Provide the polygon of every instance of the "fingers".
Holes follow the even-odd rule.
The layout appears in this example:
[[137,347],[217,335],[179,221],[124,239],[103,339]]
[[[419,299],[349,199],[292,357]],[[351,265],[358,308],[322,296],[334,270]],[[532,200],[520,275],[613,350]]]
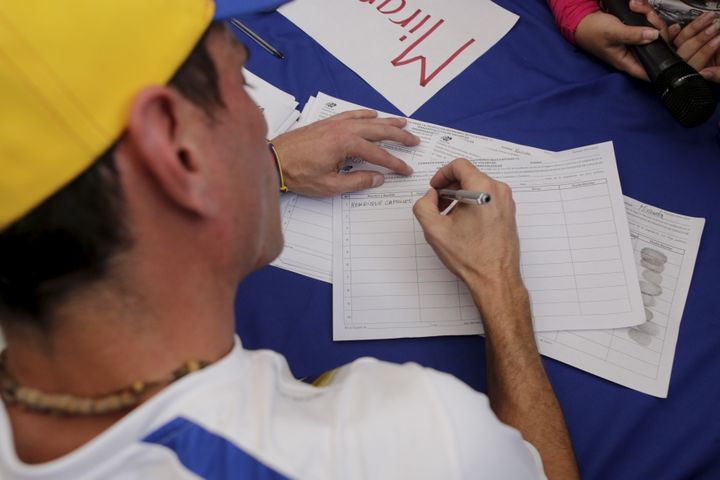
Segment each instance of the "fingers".
[[716,36],[705,45],[687,61],[689,65],[699,71],[707,66],[709,66],[711,61],[720,48],[720,36]]
[[366,171],[358,171],[345,175],[337,174],[333,180],[333,184],[330,189],[336,194],[364,190],[380,186],[384,183],[384,177],[381,173]]
[[576,31],[576,41],[579,46],[618,69],[638,78],[647,80],[647,76],[644,70],[628,49],[628,45],[647,44],[657,39],[659,35],[658,30],[648,27],[638,27],[626,26],[615,16],[602,12],[595,12],[586,16],[579,24]]
[[[713,13],[709,12],[705,12],[705,13],[696,18],[680,31],[674,40],[675,46],[679,48],[684,44],[694,37],[695,37],[707,30],[704,40],[706,41],[717,33],[717,27],[714,23],[715,17]],[[701,41],[704,39],[700,39],[697,41]]]
[[679,23],[678,25],[677,23],[672,25],[667,29],[667,37],[664,37],[668,43],[668,44],[675,45],[675,42],[678,35],[682,30],[682,28]]
[[660,33],[657,29],[646,27],[627,26],[618,21],[608,26],[608,29],[606,33],[609,43],[618,45],[642,45],[650,43],[658,38]]
[[439,169],[430,182],[431,187],[438,189],[444,188],[454,183],[458,183],[462,189],[471,189],[486,188],[493,182],[488,176],[478,170],[472,163],[465,159],[457,159]]
[[670,35],[669,28],[666,23],[656,12],[647,0],[630,0],[629,5],[630,8],[633,12],[645,15],[649,23],[659,31],[661,36],[667,41],[670,41]]
[[402,128],[406,123],[404,119],[379,119],[369,122],[356,122],[351,128],[354,133],[368,140],[375,142],[385,140],[389,140],[401,143],[407,146],[413,146],[420,143],[420,139],[408,131]]
[[350,120],[357,119],[355,120],[369,119],[376,118],[378,115],[377,111],[366,109],[359,109],[340,113],[326,119],[326,121],[339,120]]
[[[699,70],[708,65],[720,45],[720,37],[717,35],[720,29],[715,21],[714,16],[710,15],[708,20],[703,21],[697,25],[693,25],[693,22],[682,30],[677,36],[675,40],[676,45],[678,45],[677,54],[684,59],[694,68]],[[692,26],[692,31],[698,32],[693,36],[687,38],[687,34]],[[708,25],[703,29],[701,26]]]
[[413,207],[413,212],[418,221],[423,229],[426,230],[426,227],[432,224],[440,216],[440,212],[438,204],[439,198],[437,191],[434,189],[430,189],[426,194],[417,201]]
[[407,125],[407,120],[403,118],[376,118],[377,112],[370,110],[357,110],[349,112],[345,112],[332,117],[327,120],[346,120],[342,122],[336,122],[336,125],[344,124],[347,129],[355,138],[349,138],[346,143],[351,146],[348,152],[348,156],[359,156],[372,163],[386,167],[400,174],[407,175],[412,174],[412,169],[404,162],[389,154],[379,147],[375,148],[369,143],[389,140],[408,146],[414,146],[420,144],[420,138],[403,128]]
[[643,14],[645,15],[653,10],[652,6],[651,6],[647,0],[629,0],[629,6],[630,10],[634,12]]
[[632,53],[626,50],[623,55],[619,56],[614,59],[613,66],[619,70],[626,72],[634,77],[642,80],[649,81],[647,73],[639,62],[632,54]]
[[[514,213],[514,203],[512,199],[512,190],[506,183],[495,180],[477,169],[472,163],[465,159],[457,159],[452,162],[442,167],[431,180],[430,184],[433,189],[438,190],[457,183],[461,189],[472,190],[488,193],[491,197],[495,206],[499,204],[509,206]],[[437,209],[437,200],[435,203]]]
[[350,140],[347,152],[347,156],[357,156],[373,164],[385,167],[399,174],[407,176],[412,174],[413,170],[408,164],[391,154],[386,150],[381,147],[362,138],[357,137]]
[[648,22],[659,31],[661,36],[667,41],[669,40],[669,28],[664,20],[659,16],[655,10],[651,9],[646,15]]
[[708,67],[703,69],[699,72],[706,80],[711,81],[716,83],[720,83],[720,67]]
[[[344,120],[356,120],[346,123],[352,132],[368,140],[373,141],[391,140],[409,146],[413,146],[420,143],[420,138],[403,128],[407,125],[407,120],[403,118],[385,118],[349,117]],[[341,120],[339,115],[331,118],[337,118]],[[358,113],[361,111],[356,111],[351,113]]]

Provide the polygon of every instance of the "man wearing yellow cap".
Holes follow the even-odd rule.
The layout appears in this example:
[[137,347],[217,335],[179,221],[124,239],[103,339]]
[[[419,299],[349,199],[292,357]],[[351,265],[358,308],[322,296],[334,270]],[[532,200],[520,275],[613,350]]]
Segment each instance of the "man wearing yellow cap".
[[246,352],[234,332],[233,298],[239,281],[277,256],[283,244],[279,220],[278,167],[289,190],[322,196],[379,185],[383,179],[368,171],[339,176],[337,162],[352,154],[407,175],[410,167],[372,143],[385,138],[411,145],[418,143],[399,119],[379,119],[370,111],[353,111],[276,138],[272,156],[265,141],[266,123],[243,87],[242,66],[248,54],[222,22],[230,17],[276,7],[283,0],[124,0],[120,2],[27,0],[0,3],[0,324],[8,342],[0,357],[0,478],[30,479],[129,478],[544,478],[575,478],[577,473],[564,421],[535,347],[526,291],[520,278],[513,203],[510,190],[460,159],[443,168],[430,183],[436,189],[452,183],[492,194],[488,208],[461,208],[441,217],[434,188],[416,204],[415,212],[430,243],[449,268],[468,284],[483,316],[487,333],[490,400],[448,375],[410,364],[398,366],[363,358],[339,370],[325,388],[294,381],[282,356],[268,351]]

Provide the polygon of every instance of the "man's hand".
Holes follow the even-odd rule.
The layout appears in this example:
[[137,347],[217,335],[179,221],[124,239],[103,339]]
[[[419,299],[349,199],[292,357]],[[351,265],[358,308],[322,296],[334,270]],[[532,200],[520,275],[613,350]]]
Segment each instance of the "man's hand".
[[[488,376],[488,392],[492,408],[500,420],[518,429],[526,440],[536,447],[542,459],[545,472],[550,479],[574,480],[579,477],[571,443],[560,407],[545,372],[534,340],[528,295],[522,283],[519,270],[519,243],[515,221],[515,207],[510,188],[480,172],[468,160],[458,159],[440,169],[431,181],[432,190],[415,203],[414,212],[424,231],[427,240],[447,267],[466,282],[481,313],[485,327]],[[437,189],[449,187],[486,192],[491,195],[491,202],[481,206],[459,204],[447,217],[440,214]]]
[[[447,267],[469,285],[476,287],[478,292],[493,292],[500,283],[522,286],[519,268],[519,244],[515,218],[515,207],[510,188],[505,184],[494,180],[482,173],[466,159],[458,159],[440,169],[431,180],[431,190],[414,205],[414,212],[425,234],[426,239]],[[441,215],[437,190],[453,185],[463,189],[489,193],[491,197],[490,203],[480,206],[460,204],[447,216]]]
[[642,80],[648,80],[647,74],[639,62],[628,48],[627,45],[645,45],[657,39],[660,33],[657,29],[649,27],[637,27],[624,25],[616,16],[598,11],[586,16],[578,25],[575,35],[575,40],[580,47],[618,69]]
[[358,110],[339,114],[329,118],[283,134],[272,140],[281,158],[286,184],[290,191],[309,196],[331,196],[345,192],[361,190],[381,185],[384,181],[384,177],[380,172],[358,171],[347,174],[339,174],[339,166],[347,157],[359,157],[373,164],[382,166],[402,175],[410,175],[413,171],[407,164],[373,142],[388,140],[410,146],[418,145],[420,139],[405,130],[406,120],[399,118],[380,119],[374,110]]

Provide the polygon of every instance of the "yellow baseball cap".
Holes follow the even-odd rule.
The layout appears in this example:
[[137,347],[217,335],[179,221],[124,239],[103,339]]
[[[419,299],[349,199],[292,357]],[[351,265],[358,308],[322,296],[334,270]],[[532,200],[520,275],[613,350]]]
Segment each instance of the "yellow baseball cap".
[[0,2],[0,231],[22,217],[81,173],[117,139],[125,128],[130,105],[135,95],[145,86],[166,84],[187,57],[212,21],[277,7],[287,0],[112,0],[8,0]]

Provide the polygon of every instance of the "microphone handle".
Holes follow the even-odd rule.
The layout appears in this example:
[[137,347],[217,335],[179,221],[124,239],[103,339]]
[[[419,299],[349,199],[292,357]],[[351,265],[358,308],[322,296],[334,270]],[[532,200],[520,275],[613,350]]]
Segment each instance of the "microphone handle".
[[[659,75],[673,65],[684,62],[667,44],[660,36],[657,40],[645,45],[632,45],[630,46],[647,72],[650,81],[654,83]],[[603,0],[603,4],[607,12],[608,12],[619,18],[625,24],[631,26],[642,26],[655,28],[652,24],[648,22],[644,15],[636,13],[630,10],[628,6],[628,0]]]

